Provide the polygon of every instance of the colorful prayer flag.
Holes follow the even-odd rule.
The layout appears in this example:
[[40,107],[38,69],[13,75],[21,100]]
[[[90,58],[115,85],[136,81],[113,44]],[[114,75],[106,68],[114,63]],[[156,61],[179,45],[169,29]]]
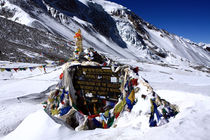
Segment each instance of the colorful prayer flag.
[[9,72],[11,72],[11,69],[9,68],[4,69]]
[[1,72],[4,72],[5,70],[5,68],[1,68]]
[[19,68],[14,68],[14,72],[15,70],[17,73],[18,69]]

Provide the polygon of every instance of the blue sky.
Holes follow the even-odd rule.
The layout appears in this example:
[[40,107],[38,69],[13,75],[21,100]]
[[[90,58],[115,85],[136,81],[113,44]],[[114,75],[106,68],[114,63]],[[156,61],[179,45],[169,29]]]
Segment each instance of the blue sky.
[[154,25],[159,28],[164,29],[171,33],[173,33],[198,43],[200,42],[209,43],[210,45],[210,0],[109,0],[118,3],[130,9],[139,16],[148,22]]

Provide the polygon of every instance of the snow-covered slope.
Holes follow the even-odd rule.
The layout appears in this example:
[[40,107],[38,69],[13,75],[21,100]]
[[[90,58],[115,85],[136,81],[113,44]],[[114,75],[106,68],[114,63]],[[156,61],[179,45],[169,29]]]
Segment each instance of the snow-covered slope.
[[[131,114],[124,114],[124,120],[120,120],[123,125],[117,128],[111,128],[106,130],[102,129],[97,129],[93,131],[84,131],[76,132],[65,127],[55,123],[42,109],[34,113],[29,115],[18,127],[15,131],[9,134],[5,139],[6,140],[19,139],[26,140],[30,139],[31,140],[52,139],[56,140],[65,139],[80,140],[85,139],[89,140],[106,139],[122,139],[126,140],[143,139],[151,140],[155,139],[170,140],[184,140],[188,139],[207,140],[210,136],[209,132],[210,128],[207,124],[210,123],[209,112],[210,107],[205,105],[209,104],[210,98],[200,95],[195,95],[187,93],[179,92],[165,91],[157,91],[160,95],[174,102],[179,104],[182,114],[179,114],[171,123],[166,125],[162,127],[152,129],[145,127],[142,123],[144,118],[135,117],[135,113]],[[167,94],[169,92],[172,94]]]
[[201,43],[198,44],[203,47],[205,50],[210,51],[210,44],[206,44],[201,42]]
[[[0,73],[1,93],[3,93],[0,99],[0,117],[1,135],[9,134],[1,138],[8,140],[19,139],[26,140],[30,139],[33,140],[52,139],[56,140],[61,139],[92,139],[90,140],[101,139],[161,139],[165,140],[174,139],[172,140],[181,139],[181,140],[192,139],[206,140],[210,137],[209,132],[210,128],[208,124],[210,123],[209,115],[210,108],[209,104],[210,98],[209,89],[210,91],[210,81],[209,74],[198,71],[191,68],[185,67],[180,68],[175,66],[173,67],[168,67],[146,63],[141,63],[125,59],[119,61],[136,66],[140,67],[139,75],[147,79],[158,94],[163,98],[170,102],[179,106],[180,112],[175,118],[172,118],[168,124],[155,128],[150,128],[148,125],[148,119],[144,113],[144,108],[147,109],[147,103],[137,94],[138,101],[131,112],[124,112],[119,119],[117,123],[117,128],[89,130],[77,132],[54,122],[42,109],[40,102],[48,97],[46,97],[48,86],[57,83],[61,69],[57,68],[47,68],[47,73],[45,74],[37,69],[32,72],[28,71],[10,72],[5,71]],[[34,64],[21,64],[1,62],[2,64],[6,64],[7,67],[26,66],[34,66]],[[30,89],[31,85],[35,87]]]
[[26,117],[31,113],[42,108],[41,103],[46,98],[46,94],[50,91],[50,89],[54,87],[53,85],[57,84],[58,80],[58,76],[61,72],[61,68],[46,67],[47,72],[45,75],[43,69],[38,68],[41,64],[18,63],[13,63],[5,61],[0,61],[0,67],[12,68],[25,67],[37,67],[35,70],[31,71],[28,69],[25,71],[20,71],[16,72],[12,70],[11,72],[3,71],[5,72],[0,72],[0,128],[0,136],[4,135],[14,130],[22,121]]
[[1,17],[5,17],[10,20],[23,24],[28,25],[26,26],[31,26],[32,22],[33,22],[36,20],[34,19],[27,13],[20,8],[20,7],[10,3],[7,1],[1,0],[0,5],[1,3],[1,11],[0,13]]
[[[85,47],[93,47],[99,51],[106,53],[112,58],[116,58],[114,57],[133,59],[141,61],[146,61],[171,64],[198,65],[210,66],[210,54],[207,49],[203,49],[202,45],[194,43],[189,40],[167,32],[167,31],[157,28],[140,18],[128,9],[115,3],[104,0],[61,0],[52,2],[51,0],[35,0],[31,1],[27,0],[22,1],[10,0],[2,7],[14,12],[15,14],[7,19],[13,20],[17,17],[17,13],[23,13],[20,15],[28,15],[26,16],[18,16],[18,22],[59,35],[69,40],[73,40],[74,33],[80,28],[84,39],[83,43]],[[28,23],[24,22],[27,17],[32,22]],[[5,17],[2,13],[1,15]]]

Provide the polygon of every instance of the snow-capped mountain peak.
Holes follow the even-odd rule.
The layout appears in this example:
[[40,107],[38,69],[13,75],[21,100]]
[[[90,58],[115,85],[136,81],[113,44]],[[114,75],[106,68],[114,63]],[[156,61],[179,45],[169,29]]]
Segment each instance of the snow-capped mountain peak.
[[84,40],[83,41],[84,47],[92,47],[101,52],[108,53],[110,57],[126,58],[158,63],[192,65],[199,65],[210,66],[210,57],[208,48],[190,41],[190,40],[171,34],[164,30],[156,28],[156,27],[142,19],[130,10],[118,4],[104,0],[59,0],[55,1],[49,0],[32,0],[34,1],[25,0],[21,2],[14,0],[8,0],[1,8],[1,17],[7,17],[2,10],[13,11],[14,14],[6,18],[11,20],[49,32],[53,34],[61,36],[69,41],[73,40],[74,33],[79,29],[81,29]]

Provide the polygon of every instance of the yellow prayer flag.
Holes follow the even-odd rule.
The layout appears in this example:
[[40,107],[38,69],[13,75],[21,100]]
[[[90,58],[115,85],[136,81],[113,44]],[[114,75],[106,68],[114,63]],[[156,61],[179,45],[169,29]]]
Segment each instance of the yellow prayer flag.
[[133,103],[135,99],[135,95],[134,90],[132,90],[128,98],[131,102],[132,103]]
[[114,114],[120,113],[123,109],[126,103],[126,101],[124,97],[123,100],[115,106],[114,110]]
[[51,112],[53,116],[56,115],[60,114],[59,113],[59,110],[57,109],[52,109]]
[[4,72],[5,70],[5,68],[1,68],[1,72]]

